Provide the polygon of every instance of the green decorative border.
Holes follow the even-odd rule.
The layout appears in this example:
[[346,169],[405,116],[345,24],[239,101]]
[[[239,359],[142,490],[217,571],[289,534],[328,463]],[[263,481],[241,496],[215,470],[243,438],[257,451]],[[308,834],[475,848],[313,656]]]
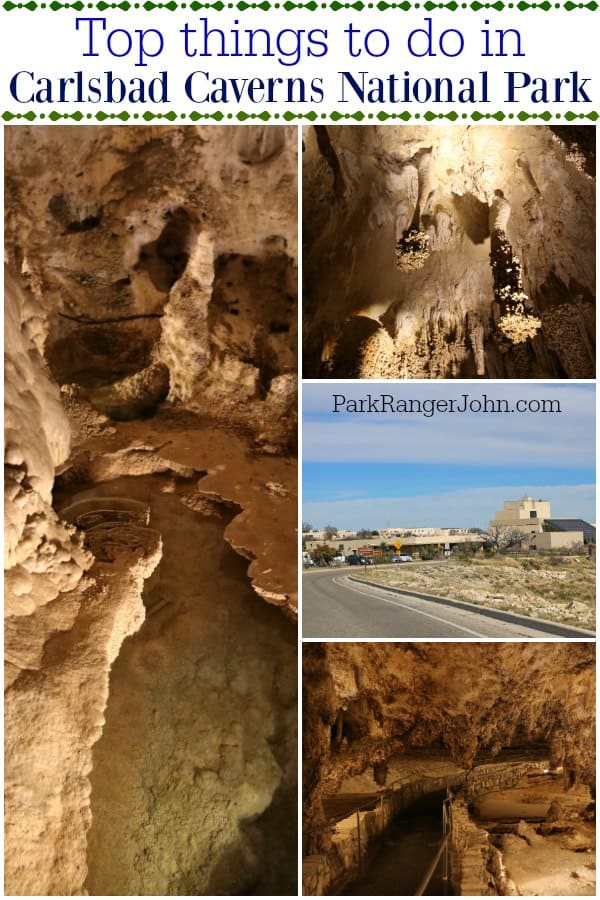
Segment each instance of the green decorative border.
[[165,2],[154,2],[150,0],[143,2],[130,2],[126,0],[119,2],[108,2],[101,0],[95,3],[78,0],[62,3],[57,0],[50,2],[18,2],[7,0],[1,5],[5,11],[22,10],[34,11],[38,9],[56,11],[63,9],[71,9],[80,12],[87,9],[102,11],[117,9],[123,11],[142,9],[148,11],[163,9],[171,11],[182,10],[198,11],[208,9],[220,11],[227,9],[234,9],[240,11],[259,9],[265,11],[282,9],[288,11],[303,9],[310,11],[328,9],[332,11],[349,10],[361,11],[375,9],[381,11],[398,9],[405,11],[422,9],[428,12],[438,9],[453,11],[468,9],[475,11],[492,10],[501,11],[505,9],[523,11],[533,9],[548,11],[555,9],[570,11],[581,9],[595,11],[599,8],[596,0],[585,2],[575,2],[568,0],[562,3],[545,0],[541,2],[503,2],[499,0],[495,2],[482,2],[475,0],[469,3],[450,0],[446,3],[427,0],[423,3],[406,0],[397,3],[380,0],[376,3],[356,2],[341,2],[334,0],[327,2],[317,2],[313,0],[305,3],[288,0],[284,2],[248,2],[241,0],[226,3],[219,0],[213,3],[192,1],[188,3],[179,3],[172,0]]
[[328,120],[335,122],[346,120],[360,121],[415,120],[423,120],[428,122],[438,119],[453,121],[470,119],[475,122],[485,120],[508,121],[515,120],[519,121],[538,120],[546,122],[562,120],[569,122],[580,120],[598,121],[599,112],[553,114],[548,111],[530,113],[526,112],[512,113],[508,114],[500,111],[493,113],[484,113],[476,111],[469,113],[437,113],[430,111],[419,113],[402,112],[398,113],[366,113],[359,111],[352,113],[342,113],[334,110],[329,114],[312,112],[302,113],[286,112],[282,113],[256,112],[249,113],[242,111],[235,113],[225,113],[218,111],[211,113],[192,112],[179,114],[175,112],[155,113],[147,111],[142,113],[131,113],[127,111],[111,113],[100,112],[94,113],[83,113],[79,111],[68,113],[53,112],[40,114],[30,111],[19,113],[4,111],[0,117],[6,122],[25,120],[29,122],[71,120],[77,122],[95,120],[99,122],[118,120],[123,122],[136,121],[148,122],[158,120],[173,122],[187,120],[194,122],[205,120],[212,120],[217,122],[259,120],[264,122],[277,121],[291,122],[297,120],[315,121]]

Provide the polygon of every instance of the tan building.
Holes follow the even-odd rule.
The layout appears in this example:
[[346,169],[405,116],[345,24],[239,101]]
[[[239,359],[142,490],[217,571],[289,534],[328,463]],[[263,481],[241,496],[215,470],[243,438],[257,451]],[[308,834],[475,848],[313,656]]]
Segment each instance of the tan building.
[[[450,529],[431,529],[426,537],[414,534],[393,540],[386,540],[385,543],[394,547],[394,553],[418,556],[420,552],[426,548],[434,546],[447,551],[460,548],[467,544],[479,547],[485,542],[485,536],[475,532],[469,532],[458,534],[449,534]],[[360,555],[376,555],[384,538],[380,537],[352,539],[333,538],[326,542],[332,547],[338,550],[339,554],[346,556],[356,553]],[[303,540],[306,551],[310,552],[324,541],[312,539]]]
[[549,501],[541,500],[535,500],[529,497],[525,497],[520,500],[504,502],[502,510],[496,512],[494,519],[490,521],[490,532],[498,530],[507,531],[518,528],[523,534],[536,534],[542,532],[544,521],[551,516]]
[[567,532],[548,532],[537,534],[530,540],[529,547],[538,550],[544,550],[565,549],[575,547],[584,544],[584,535],[583,531],[571,531]]
[[[321,543],[327,540],[326,535],[327,533],[323,530],[316,531],[312,531],[303,533],[306,540],[315,541]],[[329,539],[330,541],[335,542],[338,538],[343,539],[352,538],[356,537],[356,531],[346,530],[337,530],[334,537]]]
[[518,530],[524,535],[523,546],[541,550],[563,549],[596,542],[595,527],[581,518],[551,518],[550,501],[525,497],[520,500],[504,502],[503,507],[490,522],[490,533],[499,536],[503,533]]
[[467,528],[411,527],[410,526],[378,529],[382,540],[391,541],[397,538],[401,538],[407,536],[435,537],[441,535],[453,536],[459,534],[467,534],[471,533],[471,529]]

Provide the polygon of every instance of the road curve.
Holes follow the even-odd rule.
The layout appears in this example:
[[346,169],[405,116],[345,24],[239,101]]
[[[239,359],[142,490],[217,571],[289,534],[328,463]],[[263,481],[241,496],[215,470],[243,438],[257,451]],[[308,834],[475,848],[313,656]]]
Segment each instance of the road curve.
[[426,599],[421,595],[395,591],[363,582],[351,581],[351,573],[328,570],[305,573],[303,577],[302,608],[303,637],[327,639],[347,638],[364,639],[379,638],[396,639],[419,638],[456,638],[464,640],[494,638],[567,638],[583,640],[593,639],[593,633],[579,629],[445,599]]

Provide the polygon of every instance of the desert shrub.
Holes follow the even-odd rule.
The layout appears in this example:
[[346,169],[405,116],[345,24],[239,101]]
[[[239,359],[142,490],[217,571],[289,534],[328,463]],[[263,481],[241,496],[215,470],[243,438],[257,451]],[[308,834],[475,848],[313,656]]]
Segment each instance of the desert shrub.
[[550,565],[555,567],[564,566],[566,561],[562,555],[558,556],[552,555],[549,559]]
[[525,559],[521,561],[521,568],[527,570],[532,570],[539,571],[542,567],[541,563],[537,560],[529,559]]
[[421,553],[421,560],[427,561],[435,559],[438,555],[436,551],[424,550]]
[[503,567],[509,568],[520,569],[521,565],[520,561],[514,557],[504,556],[499,556],[496,560],[496,564]]

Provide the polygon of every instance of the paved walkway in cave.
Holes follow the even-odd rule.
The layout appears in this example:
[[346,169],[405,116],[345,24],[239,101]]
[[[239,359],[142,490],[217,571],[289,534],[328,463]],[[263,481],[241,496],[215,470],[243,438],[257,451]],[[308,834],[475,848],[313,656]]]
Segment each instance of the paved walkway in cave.
[[[442,837],[441,810],[441,794],[437,793],[419,801],[412,809],[412,813],[400,820],[390,828],[380,849],[365,865],[363,876],[341,891],[342,895],[375,896],[413,896],[434,857]],[[450,889],[450,885],[443,878],[443,864],[441,860],[424,894],[430,896],[444,896]]]
[[494,637],[502,638],[533,637],[585,638],[594,636],[582,630],[507,613],[445,599],[427,599],[417,593],[400,592],[363,582],[358,583],[338,571],[327,571],[304,573],[302,606],[303,638],[451,638],[472,639]]

